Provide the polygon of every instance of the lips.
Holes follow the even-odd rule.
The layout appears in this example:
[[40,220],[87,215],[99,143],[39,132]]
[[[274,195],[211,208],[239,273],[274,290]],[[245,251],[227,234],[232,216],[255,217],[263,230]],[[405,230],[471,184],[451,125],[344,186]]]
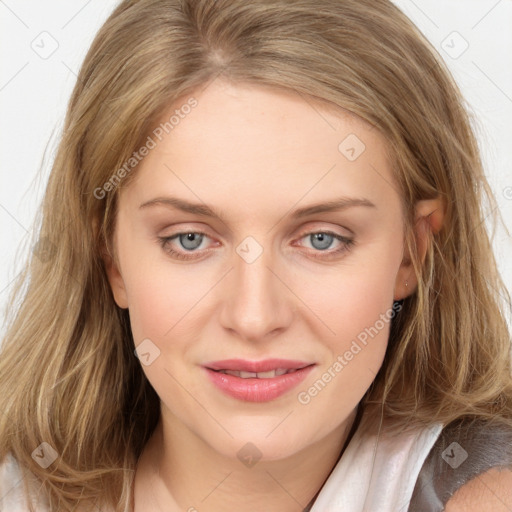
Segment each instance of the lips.
[[279,359],[270,359],[262,361],[248,361],[234,359],[207,363],[203,367],[209,380],[223,393],[238,400],[249,402],[265,402],[273,400],[290,391],[305,379],[316,364],[302,361],[295,361]]
[[221,371],[231,370],[232,371],[258,373],[266,372],[274,370],[284,370],[288,371],[293,370],[298,370],[314,363],[295,360],[275,359],[270,359],[259,361],[251,361],[239,359],[228,359],[230,360],[225,360],[210,362],[203,365],[205,367],[212,370]]
[[267,378],[272,378],[297,371],[296,369],[286,369],[278,368],[280,369],[271,370],[264,372],[253,372],[233,370],[213,370],[221,373],[238,377],[243,378],[256,378],[260,379]]

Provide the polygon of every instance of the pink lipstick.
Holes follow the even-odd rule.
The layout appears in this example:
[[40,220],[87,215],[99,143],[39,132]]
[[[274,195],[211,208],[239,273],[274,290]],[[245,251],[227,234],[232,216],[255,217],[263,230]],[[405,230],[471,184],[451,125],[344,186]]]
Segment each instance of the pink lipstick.
[[281,359],[269,359],[261,361],[250,361],[238,359],[232,359],[205,363],[203,367],[211,381],[215,385],[226,394],[239,400],[251,402],[264,402],[273,400],[286,393],[303,381],[315,365],[315,363]]

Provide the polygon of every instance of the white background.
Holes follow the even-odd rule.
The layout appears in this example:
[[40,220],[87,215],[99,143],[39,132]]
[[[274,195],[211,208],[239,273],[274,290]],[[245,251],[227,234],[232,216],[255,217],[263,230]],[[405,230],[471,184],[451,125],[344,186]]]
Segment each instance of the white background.
[[[97,30],[118,2],[110,0],[48,0],[44,1],[0,0],[0,116],[2,129],[0,143],[0,334],[4,332],[3,320],[6,312],[6,303],[14,278],[20,270],[22,251],[31,249],[28,243],[32,222],[44,189],[69,98],[79,67]],[[475,126],[483,154],[486,172],[498,201],[499,209],[508,228],[512,231],[512,0],[396,0],[396,2],[419,27],[445,59],[469,103],[477,121]],[[500,269],[508,288],[512,291],[512,239],[501,227],[497,232],[494,243]],[[43,155],[47,146],[47,157],[43,164]]]

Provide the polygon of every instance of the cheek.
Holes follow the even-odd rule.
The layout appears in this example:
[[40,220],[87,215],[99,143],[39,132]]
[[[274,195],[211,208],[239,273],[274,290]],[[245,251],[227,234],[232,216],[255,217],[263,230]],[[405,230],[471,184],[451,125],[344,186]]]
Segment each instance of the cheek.
[[[357,254],[330,271],[316,274],[313,283],[307,280],[294,280],[293,285],[294,291],[300,296],[324,326],[323,332],[332,349],[340,348],[366,328],[373,326],[393,305],[395,280],[401,257],[400,252],[390,248],[387,244],[381,243]],[[380,321],[378,326],[382,327]]]
[[[318,432],[319,435],[327,433],[338,424],[360,401],[374,380],[381,366],[386,352],[391,322],[396,313],[393,309],[393,280],[389,275],[396,266],[392,257],[388,260],[384,257],[378,265],[354,268],[349,272],[338,272],[336,279],[325,279],[324,293],[313,293],[309,292],[308,298],[312,308],[321,318],[323,325],[329,327],[330,333],[323,327],[321,332],[324,345],[328,351],[315,378],[298,391],[297,400],[310,418],[319,417],[328,417]],[[330,411],[329,415],[325,416],[325,411]]]
[[147,235],[134,229],[130,230],[125,222],[124,229],[120,229],[119,241],[121,266],[129,308],[129,313],[134,341],[136,345],[146,338],[158,340],[172,335],[194,316],[194,306],[212,285],[208,277],[192,266],[182,265],[173,262],[169,259],[156,241],[148,239]]
[[352,407],[360,400],[375,378],[381,366],[386,352],[391,322],[396,313],[393,309],[393,297],[395,277],[401,260],[400,246],[396,247],[383,242],[376,243],[366,251],[358,253],[357,262],[355,257],[343,264],[334,272],[318,276],[314,286],[303,285],[301,292],[308,305],[315,313],[322,325],[316,330],[328,352],[322,362],[321,375],[311,388],[302,390],[305,394],[298,398],[301,403],[315,402],[311,409],[325,407],[335,402],[340,405],[339,411]]
[[[321,269],[309,280],[305,274],[298,273],[285,277],[296,294],[314,315],[305,315],[303,319],[308,318],[311,328],[324,340],[332,353],[344,351],[351,341],[367,328],[371,328],[391,306],[393,302],[394,281],[400,258],[400,251],[392,248],[398,246],[399,241],[391,243],[378,240],[334,267]],[[123,272],[128,298],[133,337],[136,345],[146,338],[158,340],[170,336],[174,338],[200,314],[204,318],[206,308],[213,307],[206,297],[218,280],[217,272],[211,272],[200,265],[181,265],[169,261],[151,246],[140,243],[130,245],[128,250],[124,251]],[[181,335],[177,339],[187,339]]]
[[162,269],[154,265],[146,265],[145,268],[138,267],[127,281],[127,291],[133,336],[136,344],[138,340],[145,338],[162,339],[179,331],[182,325],[194,317],[193,306],[208,289],[204,281],[187,279],[180,271],[170,272],[170,268]]

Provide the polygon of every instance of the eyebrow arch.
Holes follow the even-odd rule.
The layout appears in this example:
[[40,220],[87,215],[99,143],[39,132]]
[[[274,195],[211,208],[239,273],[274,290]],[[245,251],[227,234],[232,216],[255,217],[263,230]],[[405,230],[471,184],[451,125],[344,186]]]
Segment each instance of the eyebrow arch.
[[[295,210],[290,216],[295,219],[319,213],[335,211],[341,211],[351,207],[362,206],[372,208],[377,208],[375,204],[365,198],[357,198],[341,197],[329,201],[315,204]],[[148,208],[155,205],[172,207],[188,213],[212,217],[226,223],[220,214],[206,204],[198,203],[194,203],[175,197],[167,196],[165,197],[157,197],[141,204],[138,209]]]

